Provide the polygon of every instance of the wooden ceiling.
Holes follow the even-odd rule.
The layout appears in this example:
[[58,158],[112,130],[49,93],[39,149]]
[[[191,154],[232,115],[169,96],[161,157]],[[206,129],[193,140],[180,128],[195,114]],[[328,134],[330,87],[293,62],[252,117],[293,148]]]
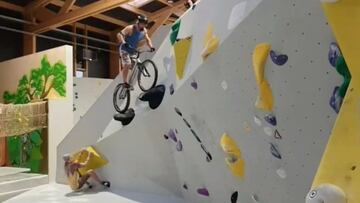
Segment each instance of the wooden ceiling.
[[[37,34],[44,33],[56,28],[62,28],[68,26],[74,26],[78,29],[84,29],[97,35],[109,37],[126,26],[135,22],[138,15],[147,15],[151,21],[149,29],[150,35],[159,27],[164,24],[173,23],[186,9],[184,4],[188,0],[175,0],[171,1],[165,0],[0,0],[0,8],[21,14],[24,20],[33,22],[33,25],[26,26],[26,31]],[[135,3],[141,4],[138,8]],[[3,14],[0,9],[0,14],[5,15]]]

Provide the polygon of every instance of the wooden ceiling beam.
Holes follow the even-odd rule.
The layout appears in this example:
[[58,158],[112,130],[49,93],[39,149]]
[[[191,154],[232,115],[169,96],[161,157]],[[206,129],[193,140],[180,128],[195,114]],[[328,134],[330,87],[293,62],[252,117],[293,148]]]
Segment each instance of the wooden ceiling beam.
[[[75,23],[76,28],[83,29],[84,31],[85,27],[86,27],[89,32],[91,32],[103,35],[108,37],[110,36],[110,32],[99,28],[87,25],[80,23],[76,22],[78,23]],[[41,22],[45,21],[48,19],[54,18],[56,15],[57,14],[45,8],[41,8],[40,12],[37,13],[36,18]],[[42,10],[43,9],[45,10]]]
[[150,37],[151,37],[156,30],[165,23],[170,16],[171,16],[172,12],[170,11],[167,13],[165,13],[157,19],[154,25],[149,29],[148,33]]
[[184,7],[184,3],[188,1],[186,0],[180,0],[172,5],[174,6],[172,7],[167,7],[160,9],[152,14],[150,18],[150,20],[155,20],[164,14],[169,12],[170,10],[171,12],[172,13],[178,9],[182,9]]
[[119,5],[127,2],[129,0],[101,0],[96,2],[75,10],[69,13],[58,15],[53,18],[43,22],[35,26],[33,26],[30,30],[30,32],[37,33],[42,33],[60,26],[73,23],[86,18],[112,9],[119,6]]
[[170,3],[166,0],[156,0],[170,7],[173,7],[173,3]]
[[53,0],[36,0],[29,3],[29,4],[25,6],[25,11],[27,14],[31,14],[35,12],[38,9],[45,6],[51,2]]
[[13,4],[3,1],[0,1],[0,8],[4,8],[10,10],[22,13],[26,12],[25,11],[25,9],[23,7]]
[[[128,25],[128,23],[124,21],[111,17],[110,17],[106,15],[101,14],[97,14],[91,17],[93,17],[110,23],[114,24],[118,26],[124,27]],[[64,6],[65,3],[63,1],[59,0],[53,0],[51,3],[55,5],[60,7]],[[74,5],[72,8],[72,10],[75,10],[80,9],[82,8]]]
[[128,4],[123,4],[120,6],[119,7],[132,12],[136,14],[141,15],[148,16],[148,17],[152,15],[152,13],[145,11],[135,7]]
[[60,15],[63,14],[68,13],[71,9],[76,1],[77,0],[66,0],[63,4],[61,8],[61,9],[58,14]]

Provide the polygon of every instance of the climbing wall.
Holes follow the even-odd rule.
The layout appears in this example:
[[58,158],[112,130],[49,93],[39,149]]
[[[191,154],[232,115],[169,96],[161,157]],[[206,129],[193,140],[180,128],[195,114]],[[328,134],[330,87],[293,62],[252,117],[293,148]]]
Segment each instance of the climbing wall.
[[87,78],[74,78],[74,82],[73,86],[74,90],[73,100],[74,102],[73,106],[74,118],[74,124],[76,124],[84,115],[95,102],[103,92],[110,84],[113,81],[109,79]]
[[[335,87],[341,83],[342,79],[328,61],[329,44],[335,41],[322,11],[320,2],[299,0],[233,1],[220,2],[213,0],[203,0],[194,10],[187,13],[182,20],[179,27],[172,28],[177,35],[174,40],[166,39],[153,58],[160,70],[160,83],[166,85],[166,95],[161,106],[153,111],[143,105],[137,104],[136,109],[137,113],[132,123],[96,143],[97,137],[104,131],[112,116],[111,104],[113,83],[108,88],[59,147],[59,155],[92,143],[110,162],[100,172],[104,177],[113,180],[113,192],[124,190],[182,196],[188,202],[214,202],[276,203],[283,202],[302,203],[311,186],[313,178],[337,115],[328,103]],[[78,135],[82,143],[73,143],[70,138]],[[63,181],[63,172],[58,169],[58,180]],[[139,92],[134,91],[132,97],[136,97]],[[183,50],[187,50],[189,54],[184,54]]]

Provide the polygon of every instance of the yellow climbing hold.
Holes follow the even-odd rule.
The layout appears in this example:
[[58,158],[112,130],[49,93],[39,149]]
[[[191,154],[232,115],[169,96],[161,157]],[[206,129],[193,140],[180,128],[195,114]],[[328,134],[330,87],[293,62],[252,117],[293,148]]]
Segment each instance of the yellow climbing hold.
[[186,65],[189,52],[191,47],[192,41],[192,37],[186,37],[188,38],[178,40],[174,45],[175,58],[176,62],[176,74],[178,79],[182,79],[184,75]]
[[205,35],[204,40],[204,48],[202,52],[202,56],[203,60],[206,60],[208,56],[212,54],[212,53],[216,51],[216,50],[219,46],[220,41],[218,37],[217,37],[213,34],[214,30],[213,25],[211,24],[209,24],[208,29]]
[[245,173],[245,163],[241,156],[241,152],[236,143],[234,139],[230,137],[227,133],[224,133],[221,138],[220,143],[222,149],[226,154],[226,156],[225,161],[233,175],[239,177],[243,178]]
[[347,64],[352,77],[350,84],[331,134],[330,138],[324,153],[314,180],[312,187],[315,188],[323,184],[332,184],[342,189],[346,194],[347,198],[347,203],[360,203],[360,173],[358,173],[360,165],[360,136],[360,116],[359,112],[360,84],[360,59],[359,55],[360,39],[360,0],[342,0],[335,3],[324,3],[323,8],[327,17],[330,26],[340,47]]
[[88,147],[87,147],[85,151],[82,150],[72,155],[72,160],[80,163],[84,163],[87,159],[89,155],[89,153],[93,153],[93,155],[90,159],[87,165],[83,168],[79,169],[81,175],[87,174],[86,173],[90,170],[97,169],[102,167],[106,165],[109,162],[103,158],[95,149],[94,147],[90,146]]
[[259,94],[256,101],[255,106],[259,109],[261,109],[267,111],[272,111],[273,109],[273,97],[271,88],[268,82],[265,77],[265,66],[270,50],[271,46],[270,45],[266,43],[262,43],[257,45],[254,50],[252,59],[256,82],[259,90]]

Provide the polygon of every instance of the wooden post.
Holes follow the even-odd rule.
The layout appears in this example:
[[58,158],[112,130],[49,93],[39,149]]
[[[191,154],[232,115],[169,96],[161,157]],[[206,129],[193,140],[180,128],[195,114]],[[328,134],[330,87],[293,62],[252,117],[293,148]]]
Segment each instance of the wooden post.
[[[115,53],[111,52],[110,55],[110,71],[109,69],[110,74],[110,78],[114,79],[119,73],[120,61],[120,59],[118,51],[118,46],[109,45],[111,50],[117,52]],[[117,39],[116,34],[118,33],[113,33],[110,37],[110,41],[113,42],[117,43],[118,40]]]
[[[36,35],[32,34],[32,35],[27,34],[23,34],[23,55],[26,55],[36,53]],[[32,22],[35,21],[34,17],[29,14],[25,14],[24,17],[24,19]],[[27,31],[31,28],[30,27],[29,25],[24,25],[24,30]]]
[[[87,60],[83,60],[85,72],[84,73],[84,77],[88,77],[89,67],[89,61]],[[88,40],[89,39],[85,38],[84,37],[85,49],[88,49]],[[86,37],[88,36],[88,32],[86,24],[85,26],[84,33]]]
[[[73,76],[76,76],[77,62],[77,38],[74,34],[73,39]],[[75,24],[74,22],[72,30],[75,35],[77,32],[76,22]]]

